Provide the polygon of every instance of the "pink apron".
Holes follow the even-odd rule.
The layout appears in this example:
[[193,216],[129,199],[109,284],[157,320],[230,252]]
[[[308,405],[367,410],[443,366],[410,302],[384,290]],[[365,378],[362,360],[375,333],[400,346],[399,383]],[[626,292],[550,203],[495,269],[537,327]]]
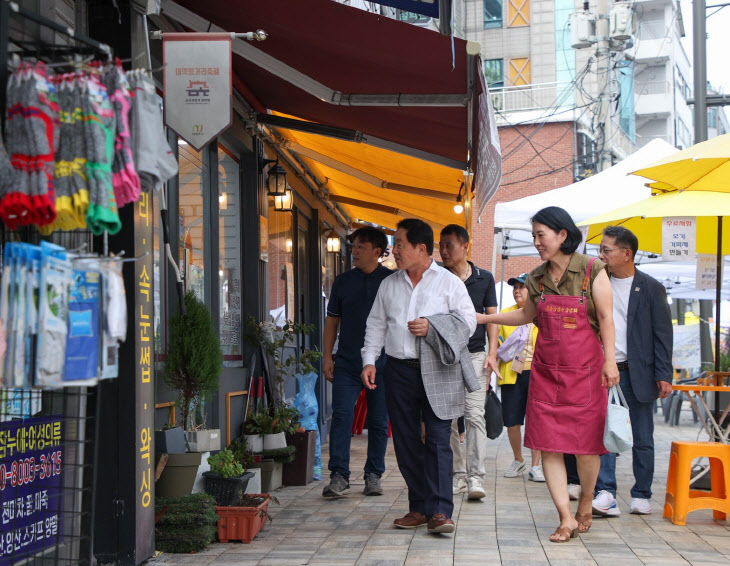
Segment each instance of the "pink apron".
[[526,415],[525,446],[534,450],[573,454],[606,454],[603,438],[607,407],[607,390],[601,386],[601,375],[604,358],[602,345],[593,330],[588,317],[585,297],[594,258],[589,263],[583,283],[581,296],[546,295],[540,282],[541,295],[537,307],[539,329],[531,369]]

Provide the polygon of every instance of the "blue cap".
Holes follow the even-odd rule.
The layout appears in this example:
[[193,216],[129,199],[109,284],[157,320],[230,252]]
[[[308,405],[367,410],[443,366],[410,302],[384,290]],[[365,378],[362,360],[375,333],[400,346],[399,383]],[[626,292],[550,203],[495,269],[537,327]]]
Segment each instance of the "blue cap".
[[518,283],[520,283],[524,284],[529,274],[527,273],[523,273],[516,277],[510,278],[507,282],[510,286],[514,286]]

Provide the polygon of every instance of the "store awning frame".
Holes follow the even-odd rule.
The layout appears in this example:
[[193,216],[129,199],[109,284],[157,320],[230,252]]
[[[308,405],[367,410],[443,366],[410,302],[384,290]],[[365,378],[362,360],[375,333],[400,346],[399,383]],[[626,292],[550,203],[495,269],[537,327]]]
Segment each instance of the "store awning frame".
[[[453,177],[467,178],[467,187],[473,186],[477,158],[488,134],[482,123],[486,86],[479,79],[481,64],[479,44],[457,40],[455,67],[453,69],[449,47],[448,72],[425,68],[422,60],[411,66],[402,56],[391,57],[393,41],[431,53],[439,69],[446,67],[443,37],[431,32],[339,4],[318,0],[304,8],[301,4],[285,5],[295,11],[286,18],[268,18],[285,7],[274,0],[269,4],[213,0],[200,8],[186,0],[162,0],[156,14],[194,32],[237,32],[242,30],[225,30],[217,24],[251,28],[271,26],[279,43],[258,47],[235,37],[231,44],[240,64],[234,75],[234,86],[248,106],[245,121],[283,131],[300,132],[361,144],[449,168]],[[334,170],[354,178],[361,194],[370,193],[373,187],[388,190],[370,196],[395,204],[390,209],[406,214],[400,203],[423,197],[456,202],[459,184],[444,186],[443,177],[434,184],[428,178],[409,183],[410,179],[393,179],[349,154],[350,162],[291,139],[276,135],[276,141],[300,163],[303,156],[316,173],[313,181],[324,194],[349,198],[347,209],[355,207],[357,189],[348,188],[349,183],[340,175],[340,189],[323,188]],[[359,57],[355,45],[369,53],[368,44],[377,57],[353,73],[351,69]],[[294,25],[293,17],[316,19],[317,29],[328,30],[326,35],[312,31],[313,27]],[[292,54],[292,44],[323,60],[319,67],[302,54]],[[349,26],[350,35],[360,35],[360,42],[353,43],[337,25]],[[492,189],[478,196],[477,210],[482,209]],[[470,200],[465,198],[464,224],[469,224]],[[442,221],[453,222],[453,215],[441,212]],[[318,168],[319,163],[328,166],[329,174]],[[378,44],[390,42],[388,53]],[[348,216],[357,218],[357,211],[349,210]],[[392,191],[412,195],[403,198]],[[338,90],[328,83],[337,81]],[[301,33],[303,28],[314,35]],[[371,185],[369,191],[361,182]],[[423,204],[415,207],[427,210]]]

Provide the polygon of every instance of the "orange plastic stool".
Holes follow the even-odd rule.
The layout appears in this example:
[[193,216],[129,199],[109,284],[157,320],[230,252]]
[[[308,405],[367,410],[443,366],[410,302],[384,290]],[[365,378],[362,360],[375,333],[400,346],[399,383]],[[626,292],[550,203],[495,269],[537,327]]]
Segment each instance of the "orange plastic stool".
[[[730,513],[730,497],[728,493],[730,486],[730,445],[713,442],[696,442],[672,441],[663,517],[670,517],[673,524],[686,525],[687,513],[700,509],[713,509],[713,519],[725,520]],[[713,489],[709,492],[690,489],[692,461],[701,457],[708,457],[710,462],[711,485]]]
[[[360,394],[356,403],[351,434],[353,435],[362,435],[367,414],[367,401],[364,388]],[[388,438],[392,437],[390,422],[388,422]]]

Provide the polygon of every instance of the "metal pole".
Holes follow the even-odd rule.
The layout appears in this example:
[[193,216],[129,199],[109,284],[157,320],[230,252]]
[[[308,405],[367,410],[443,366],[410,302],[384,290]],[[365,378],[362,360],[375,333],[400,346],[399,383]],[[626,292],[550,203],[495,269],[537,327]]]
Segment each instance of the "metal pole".
[[706,0],[693,0],[693,44],[694,100],[695,144],[707,140],[707,108],[706,104],[707,88],[706,47]]
[[597,20],[596,25],[597,47],[597,77],[598,93],[601,101],[599,109],[599,122],[603,128],[602,135],[603,140],[600,155],[599,170],[604,171],[612,166],[612,157],[611,146],[612,130],[610,84],[609,20],[608,7],[608,0],[597,0]]
[[6,111],[6,104],[7,100],[6,95],[8,72],[7,66],[8,56],[9,30],[9,7],[6,1],[0,1],[0,133],[4,127]]
[[[720,356],[721,297],[723,252],[722,245],[722,238],[723,216],[718,216],[716,267],[716,294],[715,339],[715,371],[719,371]],[[720,413],[720,395],[716,392],[714,395],[714,417],[716,422],[718,422]]]

